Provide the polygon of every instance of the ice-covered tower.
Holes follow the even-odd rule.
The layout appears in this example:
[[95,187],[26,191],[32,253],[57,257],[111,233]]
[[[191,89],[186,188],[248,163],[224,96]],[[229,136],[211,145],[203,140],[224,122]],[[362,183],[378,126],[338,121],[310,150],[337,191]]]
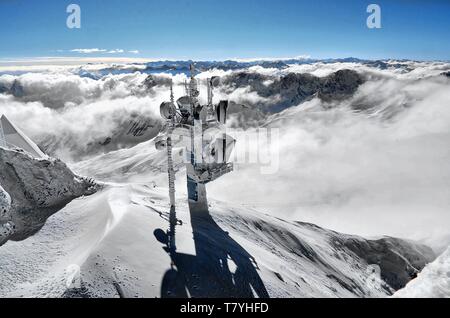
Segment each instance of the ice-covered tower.
[[184,83],[186,95],[179,98],[175,104],[172,97],[171,102],[162,103],[160,109],[162,117],[167,120],[167,128],[164,133],[157,137],[156,142],[157,149],[167,148],[169,179],[169,191],[172,205],[173,196],[175,192],[174,185],[174,175],[172,155],[172,147],[181,146],[174,144],[173,140],[185,139],[182,145],[185,151],[185,161],[187,177],[187,185],[190,214],[202,215],[208,213],[208,203],[206,193],[206,184],[233,170],[233,164],[228,162],[236,140],[226,134],[225,127],[228,101],[221,101],[217,104],[213,104],[213,88],[219,85],[220,80],[216,77],[207,80],[208,105],[201,105],[198,100],[199,92],[194,68],[191,64],[191,72],[189,81]]

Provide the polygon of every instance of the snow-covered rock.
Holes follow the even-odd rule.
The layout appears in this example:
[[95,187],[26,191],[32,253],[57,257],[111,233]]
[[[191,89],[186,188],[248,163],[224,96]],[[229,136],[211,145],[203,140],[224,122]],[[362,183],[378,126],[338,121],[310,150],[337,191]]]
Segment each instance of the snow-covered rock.
[[0,244],[13,234],[14,226],[11,222],[11,212],[10,214],[11,206],[11,198],[7,192],[0,186]]
[[0,224],[2,228],[2,233],[0,239],[0,245],[9,239],[18,240],[23,239],[33,234],[43,226],[47,218],[62,208],[75,198],[96,192],[96,184],[91,180],[76,176],[62,161],[55,159],[36,159],[19,149],[13,150],[8,150],[0,147],[0,183],[2,187],[0,193]]
[[11,204],[11,198],[9,194],[3,189],[1,185],[0,186],[0,223],[4,222],[9,220]]
[[450,298],[450,247],[433,262],[427,265],[419,275],[402,289],[395,293],[394,297],[411,298]]

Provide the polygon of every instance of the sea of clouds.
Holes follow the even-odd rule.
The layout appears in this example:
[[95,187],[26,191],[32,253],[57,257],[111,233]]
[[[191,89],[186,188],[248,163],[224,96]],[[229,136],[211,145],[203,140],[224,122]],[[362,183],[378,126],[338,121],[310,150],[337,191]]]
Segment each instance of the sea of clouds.
[[[439,75],[449,67],[439,63],[408,63],[412,71],[382,70],[347,64],[347,65],[303,66],[293,66],[303,72],[308,70],[324,76],[342,67],[354,69],[365,74],[369,80],[361,86],[353,97],[345,101],[325,104],[317,98],[272,116],[265,127],[279,129],[280,140],[271,142],[271,148],[279,158],[279,170],[272,174],[262,174],[260,165],[238,163],[236,172],[208,186],[212,195],[225,201],[241,202],[272,214],[317,224],[340,231],[372,236],[389,235],[421,240],[442,251],[450,242],[450,79]],[[365,111],[353,111],[365,104]]]

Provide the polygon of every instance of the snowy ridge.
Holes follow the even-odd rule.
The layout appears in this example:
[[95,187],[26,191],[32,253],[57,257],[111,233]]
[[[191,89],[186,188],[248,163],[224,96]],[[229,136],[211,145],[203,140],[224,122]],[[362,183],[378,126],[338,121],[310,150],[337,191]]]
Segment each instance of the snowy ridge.
[[[390,238],[372,241],[323,229],[312,224],[289,222],[246,208],[213,201],[210,207],[211,217],[198,219],[190,217],[184,196],[177,201],[177,215],[183,224],[176,227],[177,252],[173,256],[165,251],[160,236],[170,226],[167,220],[168,206],[165,188],[142,185],[112,185],[103,191],[92,196],[76,199],[50,218],[40,232],[24,241],[7,243],[0,250],[0,266],[4,274],[0,281],[0,296],[90,297],[219,297],[223,296],[240,297],[381,297],[393,293],[394,280],[389,284],[374,275],[370,261],[377,262],[381,270],[381,278],[389,281],[390,275],[405,277],[415,273],[408,264],[420,269],[433,258],[431,250],[421,245]],[[81,268],[78,288],[66,288],[68,272],[77,266]],[[388,252],[393,249],[399,258]]]
[[450,248],[449,248],[432,263],[428,264],[418,276],[418,277],[406,285],[407,286],[394,294],[394,297],[413,298],[450,298]]

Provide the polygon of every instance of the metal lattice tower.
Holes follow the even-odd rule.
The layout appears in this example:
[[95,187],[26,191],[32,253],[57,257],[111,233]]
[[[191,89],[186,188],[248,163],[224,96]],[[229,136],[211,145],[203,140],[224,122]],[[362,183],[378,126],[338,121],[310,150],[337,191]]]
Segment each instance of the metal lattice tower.
[[229,101],[222,101],[218,104],[213,104],[213,88],[220,85],[220,78],[212,77],[207,80],[208,96],[207,104],[203,105],[199,103],[198,81],[195,77],[195,68],[191,64],[190,71],[190,79],[184,82],[185,94],[174,103],[173,82],[170,87],[170,102],[163,102],[160,106],[161,116],[166,119],[165,133],[157,137],[155,141],[155,147],[159,150],[165,149],[167,156],[167,165],[170,206],[170,218],[171,228],[168,234],[174,234],[174,227],[177,223],[175,201],[175,174],[173,154],[173,147],[183,147],[188,160],[185,164],[187,177],[188,202],[190,213],[199,216],[209,215],[206,191],[206,184],[233,170],[233,163],[227,162],[230,152],[234,145],[235,139],[227,135],[224,130],[220,136],[204,134],[208,129],[225,130],[226,113]]

